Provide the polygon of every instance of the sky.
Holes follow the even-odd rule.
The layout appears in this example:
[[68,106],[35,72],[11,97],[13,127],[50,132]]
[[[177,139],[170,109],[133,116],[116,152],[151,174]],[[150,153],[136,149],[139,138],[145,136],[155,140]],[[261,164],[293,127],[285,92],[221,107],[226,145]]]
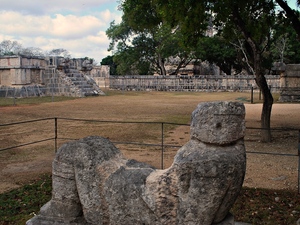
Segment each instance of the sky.
[[[94,58],[97,63],[101,63],[102,58],[112,54],[106,50],[109,48],[109,41],[105,33],[111,22],[115,20],[118,24],[121,20],[122,12],[117,10],[118,0],[26,0],[0,0],[1,7],[0,12],[0,42],[7,40],[16,41],[21,44],[23,48],[36,47],[48,52],[53,49],[62,48],[68,50],[72,58],[80,58],[87,57]],[[296,0],[288,0],[288,4],[292,7],[296,7]]]
[[21,44],[23,48],[32,47],[36,47],[40,48],[44,51],[49,51],[53,49],[62,48],[68,50],[72,58],[78,58],[87,57],[94,58],[99,64],[103,58],[112,54],[106,50],[109,48],[109,41],[105,33],[111,22],[115,20],[118,24],[121,20],[122,12],[117,10],[118,3],[117,0],[24,0],[0,0],[1,7],[0,12],[0,42],[7,40],[16,41]]

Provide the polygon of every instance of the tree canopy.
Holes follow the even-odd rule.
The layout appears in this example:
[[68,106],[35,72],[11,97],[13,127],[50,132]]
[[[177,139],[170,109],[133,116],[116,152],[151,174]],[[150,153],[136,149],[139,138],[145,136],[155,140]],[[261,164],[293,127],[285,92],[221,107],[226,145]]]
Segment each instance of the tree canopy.
[[[285,42],[278,48],[279,31],[280,27],[275,25],[281,15],[285,15],[285,28],[293,29],[291,20],[287,19],[286,13],[283,9],[279,10],[277,1],[264,0],[246,1],[217,1],[213,0],[197,1],[176,0],[172,1],[156,0],[149,1],[143,0],[125,0],[120,2],[119,8],[123,11],[122,21],[119,25],[112,22],[106,34],[111,41],[109,49],[113,54],[113,60],[117,68],[117,74],[150,74],[157,73],[165,75],[165,62],[170,58],[179,58],[175,74],[183,67],[192,60],[204,60],[217,65],[225,74],[230,74],[233,68],[237,74],[243,69],[253,74],[261,70],[261,74],[271,69],[273,61],[284,61],[292,64],[298,60],[298,55],[295,51],[298,42],[295,40],[297,32],[285,39],[279,38]],[[292,10],[295,15],[298,11]],[[258,60],[254,61],[254,55]],[[257,54],[253,53],[253,49]]]
[[[285,57],[297,60],[298,54],[294,53],[291,47],[293,43],[288,40],[287,34],[292,27],[296,35],[300,38],[299,12],[290,8],[285,0],[221,0],[205,0],[201,1],[193,0],[138,0],[125,0],[121,2],[120,8],[123,12],[122,22],[113,33],[111,28],[107,34],[112,41],[111,47],[117,43],[116,62],[120,55],[126,53],[126,57],[122,57],[118,59],[130,59],[131,54],[136,59],[154,59],[162,75],[166,74],[163,70],[164,60],[175,53],[177,49],[186,56],[200,57],[205,60],[215,63],[228,72],[233,65],[238,69],[242,67],[255,76],[255,80],[263,95],[264,101],[261,117],[261,124],[264,131],[262,136],[264,141],[271,141],[270,126],[270,121],[273,98],[264,75],[267,69],[270,69],[274,59],[283,61]],[[279,28],[282,21],[289,26],[285,29]],[[149,66],[154,65],[153,61],[149,61]],[[133,60],[132,65],[139,61]]]

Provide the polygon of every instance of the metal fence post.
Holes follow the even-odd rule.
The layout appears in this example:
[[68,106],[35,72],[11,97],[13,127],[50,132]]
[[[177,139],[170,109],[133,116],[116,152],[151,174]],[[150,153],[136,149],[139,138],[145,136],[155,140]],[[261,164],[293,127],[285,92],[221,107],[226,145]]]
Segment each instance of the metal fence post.
[[55,118],[55,139],[54,137],[55,141],[55,152],[57,152],[57,119],[55,116],[54,120]]
[[163,135],[164,131],[164,124],[162,121],[161,128],[161,169],[164,169],[164,133]]
[[16,106],[16,89],[14,86],[13,91],[14,91],[13,98],[13,105]]
[[251,104],[253,104],[253,86],[251,86]]

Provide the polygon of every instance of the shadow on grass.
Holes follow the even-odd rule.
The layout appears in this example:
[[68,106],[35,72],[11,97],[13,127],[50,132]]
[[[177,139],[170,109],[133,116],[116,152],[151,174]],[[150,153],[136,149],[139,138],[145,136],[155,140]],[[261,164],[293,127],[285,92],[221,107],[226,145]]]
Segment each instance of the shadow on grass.
[[[283,224],[296,224],[298,219],[300,218],[300,195],[296,191],[260,189],[244,187],[231,211],[235,215],[235,220],[255,224]],[[14,225],[25,224],[25,222],[36,214],[37,214],[42,205],[51,199],[51,175],[45,174],[35,181],[20,188],[4,193],[0,195],[0,225]]]

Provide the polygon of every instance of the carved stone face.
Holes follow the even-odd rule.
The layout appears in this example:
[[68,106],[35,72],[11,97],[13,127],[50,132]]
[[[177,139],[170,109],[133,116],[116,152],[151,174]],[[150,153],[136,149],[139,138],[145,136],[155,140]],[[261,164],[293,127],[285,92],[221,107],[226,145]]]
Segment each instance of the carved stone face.
[[245,133],[245,108],[243,103],[235,102],[208,102],[199,104],[195,111],[192,114],[191,135],[191,139],[196,139],[202,142],[207,143],[223,145],[232,143],[244,137]]

